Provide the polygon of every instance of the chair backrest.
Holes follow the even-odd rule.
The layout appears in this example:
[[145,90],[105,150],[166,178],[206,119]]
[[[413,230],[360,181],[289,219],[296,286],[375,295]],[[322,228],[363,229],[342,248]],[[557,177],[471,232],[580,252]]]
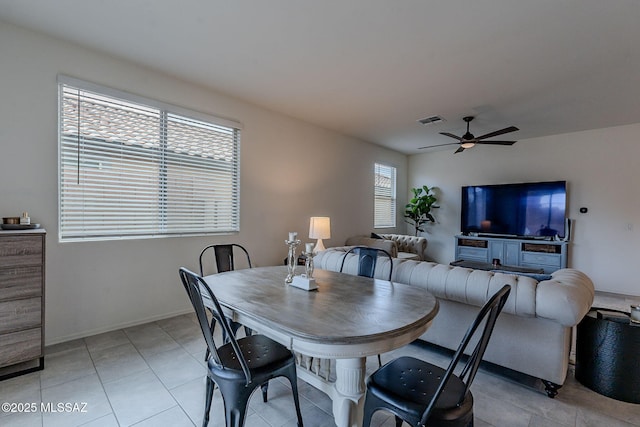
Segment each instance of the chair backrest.
[[231,345],[246,379],[246,384],[251,383],[251,376],[248,365],[227,320],[217,299],[205,281],[201,277],[185,268],[180,268],[179,273],[182,283],[187,291],[197,316],[199,324],[209,351],[209,358],[212,359],[214,364],[222,368],[225,367],[218,353],[214,337],[214,322],[210,323],[206,312],[209,311],[217,323],[220,323],[224,331],[223,335]]
[[245,254],[249,268],[252,268],[250,257],[248,251],[242,246],[238,244],[214,244],[206,247],[202,250],[199,257],[200,275],[204,277],[204,268],[203,259],[208,251],[213,250],[217,271],[218,273],[223,272],[235,270],[234,255],[234,247],[241,249]]
[[[453,358],[448,367],[430,403],[422,414],[421,425],[426,425],[429,416],[435,405],[464,354],[470,354],[465,365],[458,376],[466,385],[459,398],[458,403],[461,403],[467,393],[476,374],[495,325],[497,318],[505,304],[510,293],[511,285],[504,285],[501,289],[492,296],[482,308],[474,321],[467,331]],[[482,333],[471,353],[466,351],[469,344],[484,321],[484,326]]]
[[381,256],[386,256],[389,260],[389,266],[390,264],[388,279],[386,279],[391,281],[393,265],[392,256],[386,250],[382,249],[363,246],[356,246],[345,253],[341,263],[340,272],[342,272],[346,259],[350,253],[354,253],[358,255],[358,276],[362,276],[372,278],[374,277],[375,269],[378,257]]

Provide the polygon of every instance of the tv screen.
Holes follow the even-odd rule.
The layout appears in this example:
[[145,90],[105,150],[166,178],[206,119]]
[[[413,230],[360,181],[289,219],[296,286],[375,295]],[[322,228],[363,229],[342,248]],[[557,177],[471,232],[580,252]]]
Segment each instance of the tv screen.
[[471,186],[462,187],[461,223],[461,230],[463,234],[483,234],[538,238],[561,236],[565,236],[566,181],[526,183],[495,185]]

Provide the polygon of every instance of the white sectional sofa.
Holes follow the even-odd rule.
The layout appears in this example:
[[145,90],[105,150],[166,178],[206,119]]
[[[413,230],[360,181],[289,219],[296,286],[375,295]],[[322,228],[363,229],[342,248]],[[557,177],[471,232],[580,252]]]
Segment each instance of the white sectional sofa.
[[[505,284],[510,284],[512,288],[509,298],[497,323],[483,360],[541,379],[549,396],[554,398],[567,376],[573,328],[590,309],[594,296],[594,285],[584,273],[574,269],[562,269],[552,273],[549,279],[539,281],[531,277],[508,273],[490,272],[421,261],[394,259],[392,281],[421,287],[435,295],[439,299],[440,309],[430,328],[420,339],[450,349],[456,349],[468,327],[472,322],[481,306]],[[314,257],[315,268],[338,271],[348,247],[327,249]],[[344,272],[357,275],[357,255],[351,253],[345,261]],[[380,258],[374,276],[378,278],[388,277],[389,261],[385,258]]]

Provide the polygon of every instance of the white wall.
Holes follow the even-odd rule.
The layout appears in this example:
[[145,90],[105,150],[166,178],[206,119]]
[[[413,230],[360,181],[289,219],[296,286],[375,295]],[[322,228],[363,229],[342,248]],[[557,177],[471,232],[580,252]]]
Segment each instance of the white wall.
[[[15,216],[26,210],[35,221],[47,228],[46,317],[46,340],[49,344],[163,317],[189,310],[187,298],[177,275],[179,265],[196,269],[199,250],[207,244],[232,241],[246,245],[256,266],[281,264],[286,255],[285,239],[289,230],[305,236],[310,216],[331,216],[333,237],[326,242],[327,246],[342,245],[347,235],[371,232],[373,224],[373,163],[381,162],[398,167],[399,195],[405,194],[407,156],[306,124],[217,93],[105,55],[0,22],[0,147],[0,216]],[[57,93],[56,77],[60,73],[211,114],[236,120],[243,124],[241,152],[241,229],[240,234],[227,236],[74,243],[58,244],[57,221]]]
[[[460,232],[460,186],[520,182],[563,180],[568,181],[568,217],[574,220],[574,233],[569,252],[569,266],[583,271],[593,279],[597,290],[640,296],[640,281],[637,268],[640,245],[640,124],[594,130],[519,141],[513,147],[477,147],[455,155],[453,146],[448,150],[411,156],[409,160],[408,185],[412,187],[424,184],[437,186],[441,208],[435,212],[439,223],[430,227],[428,252],[436,261],[448,263],[454,259],[454,235]],[[579,207],[588,207],[588,213],[580,214]]]

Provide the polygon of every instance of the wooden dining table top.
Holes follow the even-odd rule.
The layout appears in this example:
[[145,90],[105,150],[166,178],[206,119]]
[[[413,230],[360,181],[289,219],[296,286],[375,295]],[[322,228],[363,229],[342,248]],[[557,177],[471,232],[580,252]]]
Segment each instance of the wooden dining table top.
[[308,291],[285,284],[284,280],[287,274],[286,266],[275,266],[244,269],[209,275],[204,278],[221,304],[241,317],[253,320],[253,324],[262,324],[296,338],[308,341],[336,344],[357,344],[406,335],[409,331],[421,328],[430,323],[438,312],[438,303],[435,297],[426,290],[416,286],[324,270],[314,270],[318,290]]

